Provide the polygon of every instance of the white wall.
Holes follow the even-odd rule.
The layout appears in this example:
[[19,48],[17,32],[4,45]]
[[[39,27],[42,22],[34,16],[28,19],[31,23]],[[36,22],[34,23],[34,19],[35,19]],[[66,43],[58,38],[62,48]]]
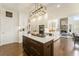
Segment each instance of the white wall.
[[[22,39],[23,31],[19,31],[19,30],[23,28],[26,30],[23,32],[27,32],[27,15],[26,11],[22,10],[18,9],[20,10],[16,10],[16,9],[12,7],[11,9],[11,7],[1,6],[0,9],[0,45],[2,45],[16,42],[22,43]],[[13,12],[13,17],[11,18],[5,16],[5,12],[8,11]],[[25,8],[25,10],[26,10],[26,9]],[[20,29],[19,28],[20,26]]]
[[47,17],[46,14],[32,19],[31,20],[31,24],[30,22],[31,26],[31,31],[32,33],[35,29],[38,34],[39,31],[39,25],[44,25],[46,29],[47,25],[47,21],[49,20],[45,17]]
[[[71,24],[71,27],[72,33],[75,32],[79,32],[79,19],[76,20],[75,18],[74,20],[74,16],[70,16],[68,20],[69,20],[69,24]],[[77,17],[79,18],[79,16]],[[75,14],[75,16],[76,16],[76,15]]]
[[[10,43],[18,42],[19,38],[18,40],[18,12],[12,8],[6,8],[2,6],[0,9],[0,18],[1,22],[0,23],[1,23],[1,27],[0,28],[1,32],[0,37],[1,35],[0,40],[0,45],[2,45]],[[6,17],[5,12],[8,11],[9,11],[13,13],[13,17],[12,18]]]
[[19,31],[19,43],[22,43],[23,39],[23,37],[22,37],[24,33],[27,33],[27,13],[24,11],[19,11],[19,25],[20,29],[19,30],[23,29],[24,27],[25,31]]

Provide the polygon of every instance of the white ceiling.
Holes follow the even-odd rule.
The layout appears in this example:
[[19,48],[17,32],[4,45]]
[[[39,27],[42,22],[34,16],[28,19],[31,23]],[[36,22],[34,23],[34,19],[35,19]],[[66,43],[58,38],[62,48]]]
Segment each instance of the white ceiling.
[[[0,5],[4,6],[5,7],[18,8],[30,8],[28,7],[32,8],[34,5],[34,3],[0,3]],[[77,3],[69,3],[71,4],[65,3],[43,3],[43,5],[45,5],[49,8],[55,9],[57,7],[55,6],[59,4],[60,6],[61,4],[61,8],[65,7],[63,8],[68,7],[78,6],[79,4]]]
[[15,8],[16,10],[21,9],[19,10],[26,8],[27,8],[32,4],[28,3],[30,4],[26,3],[0,3],[1,6],[4,7],[11,8]]
[[[70,3],[69,5],[69,3],[42,3],[47,7],[49,15],[49,19],[56,18],[56,17],[69,16],[75,14],[79,14],[79,4],[77,3]],[[26,10],[24,11],[28,12],[33,9],[34,5],[34,3],[1,3],[0,5],[4,7],[13,8],[17,10]],[[59,4],[60,6],[60,8],[57,8],[57,5]]]

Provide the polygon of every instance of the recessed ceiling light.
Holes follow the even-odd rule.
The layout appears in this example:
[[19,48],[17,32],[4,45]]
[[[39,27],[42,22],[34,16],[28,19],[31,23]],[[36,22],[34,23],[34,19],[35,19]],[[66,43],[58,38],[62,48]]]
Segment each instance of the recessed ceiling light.
[[61,5],[57,5],[57,8],[61,7],[59,6]]

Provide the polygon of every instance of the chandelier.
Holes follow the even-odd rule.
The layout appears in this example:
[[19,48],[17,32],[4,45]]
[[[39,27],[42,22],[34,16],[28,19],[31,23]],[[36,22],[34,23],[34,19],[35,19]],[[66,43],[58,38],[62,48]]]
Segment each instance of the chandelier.
[[38,4],[38,3],[34,5],[34,9],[31,11],[29,16],[30,18],[40,16],[45,15],[47,13],[47,9],[46,6],[45,6],[41,4]]

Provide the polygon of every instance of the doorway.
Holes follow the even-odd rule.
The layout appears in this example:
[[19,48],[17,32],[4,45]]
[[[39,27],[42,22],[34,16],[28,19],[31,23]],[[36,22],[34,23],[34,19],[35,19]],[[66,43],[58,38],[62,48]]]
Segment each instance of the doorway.
[[60,34],[64,36],[68,33],[68,17],[64,17],[66,18],[61,18],[60,21]]

